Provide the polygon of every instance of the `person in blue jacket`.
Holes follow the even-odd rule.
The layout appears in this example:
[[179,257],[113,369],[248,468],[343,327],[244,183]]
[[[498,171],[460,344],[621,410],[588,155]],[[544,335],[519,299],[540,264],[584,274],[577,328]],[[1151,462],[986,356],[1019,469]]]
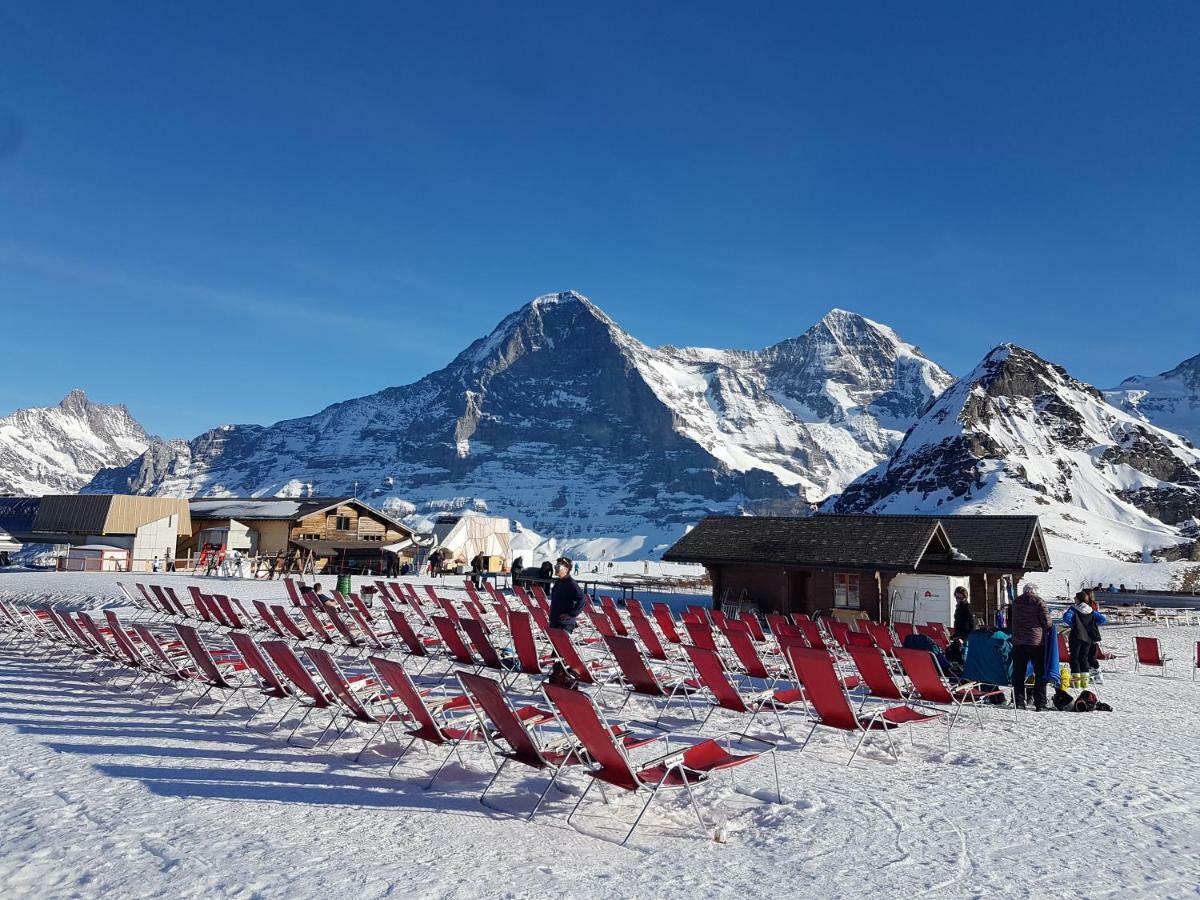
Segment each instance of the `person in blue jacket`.
[[1096,655],[1101,639],[1099,626],[1107,624],[1107,618],[1093,605],[1095,601],[1089,604],[1086,592],[1080,591],[1074,596],[1075,603],[1063,614],[1063,622],[1070,630],[1068,634],[1068,644],[1070,656],[1071,684],[1074,688],[1089,688],[1089,676],[1094,667],[1098,670]]

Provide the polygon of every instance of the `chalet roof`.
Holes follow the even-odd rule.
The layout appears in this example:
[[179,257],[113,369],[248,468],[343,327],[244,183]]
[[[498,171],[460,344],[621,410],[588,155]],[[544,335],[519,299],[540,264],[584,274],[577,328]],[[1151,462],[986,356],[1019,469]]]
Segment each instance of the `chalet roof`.
[[[685,562],[763,564],[817,568],[877,569],[906,571],[986,567],[1020,571],[1043,571],[1050,566],[1036,516],[910,516],[888,515],[818,515],[807,517],[708,516],[663,555],[663,560]],[[952,558],[947,551],[952,546],[967,558]]]
[[295,521],[320,512],[345,505],[352,505],[373,515],[406,534],[413,534],[411,528],[381,512],[360,499],[348,496],[289,498],[275,497],[236,498],[195,498],[189,501],[192,517],[196,519],[233,519],[239,521],[253,521],[274,520]]
[[41,497],[0,497],[0,535],[8,534],[18,542],[30,542],[33,523],[41,501]]
[[663,554],[663,560],[689,562],[773,563],[787,565],[858,568],[915,569],[933,541],[943,553],[949,542],[938,521],[916,518],[839,516],[803,517],[708,516]]
[[178,515],[178,534],[191,535],[191,523],[188,502],[184,499],[120,494],[82,494],[78,495],[48,495],[41,498],[33,524],[35,534],[47,536],[69,534],[125,535],[134,533],[142,526],[171,515]]

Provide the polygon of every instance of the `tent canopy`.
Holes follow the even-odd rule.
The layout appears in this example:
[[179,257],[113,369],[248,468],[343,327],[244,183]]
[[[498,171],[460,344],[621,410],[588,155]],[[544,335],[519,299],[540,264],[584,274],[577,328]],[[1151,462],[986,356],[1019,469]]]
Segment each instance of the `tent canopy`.
[[502,558],[507,565],[512,559],[510,547],[510,524],[507,518],[495,518],[476,515],[465,515],[456,519],[444,517],[434,525],[434,548],[446,554],[446,561],[467,566],[475,556],[481,553]]

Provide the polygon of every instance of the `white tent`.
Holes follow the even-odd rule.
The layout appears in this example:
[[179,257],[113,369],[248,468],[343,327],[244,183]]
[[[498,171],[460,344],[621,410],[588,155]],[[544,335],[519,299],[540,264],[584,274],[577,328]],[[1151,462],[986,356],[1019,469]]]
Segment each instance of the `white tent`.
[[511,562],[510,541],[510,524],[508,519],[473,515],[464,515],[456,519],[447,516],[439,518],[434,527],[434,548],[448,554],[445,558],[448,564],[468,565],[477,554],[500,557],[506,566]]

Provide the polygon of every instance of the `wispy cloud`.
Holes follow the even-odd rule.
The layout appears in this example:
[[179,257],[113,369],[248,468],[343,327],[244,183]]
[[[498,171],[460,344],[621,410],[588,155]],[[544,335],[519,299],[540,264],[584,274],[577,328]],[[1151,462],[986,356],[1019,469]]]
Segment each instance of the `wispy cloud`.
[[105,288],[141,302],[148,296],[158,300],[176,300],[196,303],[227,315],[239,315],[276,321],[281,317],[313,326],[352,328],[371,327],[376,322],[371,318],[337,309],[344,299],[332,296],[317,298],[290,295],[286,297],[169,279],[145,271],[95,262],[19,242],[0,240],[0,262],[54,276]]

